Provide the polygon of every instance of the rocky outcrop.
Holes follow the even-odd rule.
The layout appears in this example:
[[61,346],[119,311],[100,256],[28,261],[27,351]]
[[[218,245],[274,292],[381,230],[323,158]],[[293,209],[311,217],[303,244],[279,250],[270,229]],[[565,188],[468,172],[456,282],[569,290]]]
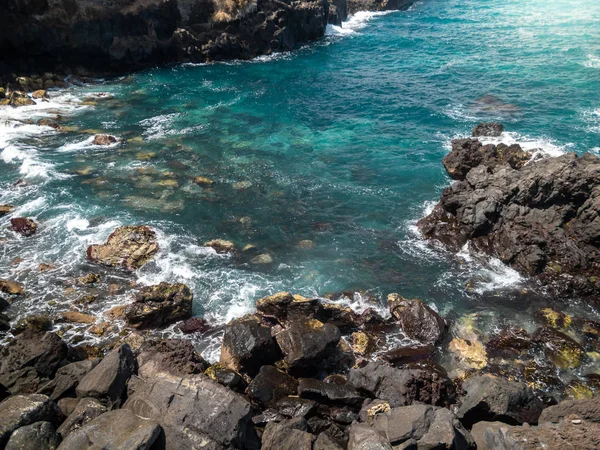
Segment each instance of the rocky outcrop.
[[136,328],[162,327],[181,320],[191,317],[192,313],[192,304],[193,296],[189,288],[185,285],[180,283],[176,284],[171,284],[163,282],[157,285],[143,287],[135,296],[135,301],[126,307],[125,316],[128,324]]
[[453,140],[453,149],[444,162],[449,174],[458,181],[445,190],[440,201],[431,214],[417,223],[425,238],[437,240],[453,251],[458,251],[468,241],[474,249],[494,256],[523,273],[534,276],[554,288],[555,292],[567,294],[596,295],[600,292],[600,222],[598,215],[600,200],[600,158],[589,153],[580,157],[573,153],[524,163],[527,157],[518,147],[484,146],[477,140]]
[[98,244],[89,246],[87,250],[87,256],[88,260],[107,266],[114,267],[120,267],[127,270],[134,270],[138,269],[151,259],[159,250],[156,234],[150,227],[144,226],[124,226],[116,229],[108,238],[105,244]]

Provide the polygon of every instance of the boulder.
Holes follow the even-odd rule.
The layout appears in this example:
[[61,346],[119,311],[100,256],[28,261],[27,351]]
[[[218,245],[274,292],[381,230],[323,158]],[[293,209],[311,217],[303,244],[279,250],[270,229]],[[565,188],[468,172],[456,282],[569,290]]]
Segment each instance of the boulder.
[[10,219],[11,225],[10,229],[26,237],[31,236],[36,233],[38,226],[32,219],[20,217]]
[[206,369],[205,375],[214,380],[220,384],[229,388],[236,392],[244,393],[248,385],[248,384],[244,378],[238,373],[227,367],[225,367],[219,363],[215,363]]
[[201,443],[205,448],[222,449],[226,448],[247,449],[255,449],[259,447],[252,423],[252,418],[256,413],[252,405],[243,397],[203,375],[176,376],[165,371],[150,377],[139,378],[135,376],[129,383],[127,401],[123,407],[141,416],[158,422],[164,429],[167,448],[177,449],[198,447]]
[[288,327],[276,335],[277,342],[284,356],[284,361],[285,366],[292,370],[311,370],[330,354],[331,354],[338,344],[341,337],[340,331],[335,325],[325,324],[315,319],[311,320],[297,321],[292,322]]
[[103,134],[99,134],[94,136],[92,143],[93,145],[104,146],[108,146],[113,144],[117,142],[117,138],[114,136]]
[[31,394],[27,395],[15,395],[6,399],[0,403],[0,447],[4,448],[12,433],[19,428],[39,422],[50,422],[56,426],[62,422],[63,416],[56,404],[45,395],[37,394]]
[[65,418],[72,414],[80,400],[79,398],[66,397],[61,399],[56,403]]
[[213,248],[216,252],[220,254],[231,253],[236,253],[236,247],[233,242],[220,239],[216,239],[214,240],[208,241],[204,243],[204,246]]
[[298,389],[298,381],[273,366],[266,365],[261,367],[259,372],[253,380],[248,384],[247,392],[249,396],[263,405],[267,405],[289,395],[296,394]]
[[504,127],[502,124],[494,122],[489,123],[481,123],[475,126],[472,131],[472,136],[475,137],[483,136],[488,137],[499,137],[504,131]]
[[11,213],[14,209],[14,207],[13,205],[5,204],[1,204],[0,207],[0,217],[2,217],[6,215]]
[[183,339],[165,339],[167,340],[151,341],[144,344],[137,358],[139,368],[138,372],[140,376],[151,377],[158,373],[166,372],[180,376],[203,373],[208,368],[209,364],[198,354],[191,341]]
[[[418,222],[418,228],[427,239],[435,239],[452,251],[459,251],[468,241],[474,250],[494,256],[520,272],[535,277],[559,295],[597,296],[600,291],[600,268],[598,246],[600,242],[600,223],[597,212],[600,195],[600,159],[592,154],[578,155],[570,153],[557,157],[536,160],[524,165],[516,164],[517,157],[507,159],[502,156],[510,153],[508,147],[499,154],[477,165],[469,163],[453,163],[448,170],[452,177],[462,180],[445,189],[440,201],[430,215]],[[459,152],[473,153],[462,148],[463,144],[470,148],[481,144],[469,142],[453,142],[453,151],[446,158],[462,160]]]
[[535,316],[536,320],[544,326],[546,327],[558,329],[565,329],[570,327],[572,319],[569,315],[563,312],[554,310],[554,309],[547,307],[536,311]]
[[404,298],[397,294],[390,294],[388,297],[388,303],[390,311],[397,321],[404,334],[411,339],[416,340],[426,345],[434,345],[440,342],[445,332],[447,325],[444,319],[436,312],[420,300],[416,299],[409,300]]
[[343,447],[333,438],[332,438],[330,434],[326,432],[321,432],[317,437],[313,444],[313,450],[343,450]]
[[424,360],[430,358],[434,351],[434,347],[431,345],[415,345],[411,346],[394,348],[383,353],[378,357],[394,366],[399,366]]
[[271,330],[268,326],[263,326],[260,321],[256,316],[250,315],[235,320],[229,323],[226,327],[222,342],[221,355],[220,362],[235,371],[240,372],[247,373],[252,376],[258,372],[261,366],[275,363],[281,357],[281,353],[275,341],[271,335]]
[[281,323],[286,323],[287,321],[307,319],[308,318],[314,318],[320,308],[320,301],[317,299],[310,299],[300,296],[294,296],[287,292],[280,292],[273,295],[262,298],[256,302],[256,308],[259,313],[264,316],[276,318]]
[[209,330],[210,326],[206,320],[202,318],[197,317],[193,317],[183,321],[177,328],[184,334],[189,334],[198,332],[199,333],[203,333]]
[[45,421],[41,421],[17,429],[11,436],[4,450],[53,450],[57,449],[61,441],[60,435],[56,433],[55,428],[52,423]]
[[135,301],[126,308],[125,313],[125,317],[129,325],[135,328],[140,328],[163,327],[177,321],[189,318],[192,314],[192,302],[193,296],[189,288],[185,285],[180,283],[176,284],[171,284],[164,282],[157,285],[143,287],[135,296]]
[[417,402],[440,406],[446,406],[454,402],[455,396],[455,387],[442,369],[430,366],[407,366],[401,369],[392,367],[380,362],[370,362],[363,367],[351,369],[348,375],[348,382],[361,392],[363,392],[372,397],[387,401],[391,407],[405,406]]
[[37,91],[32,92],[31,97],[34,99],[47,99],[47,93],[46,91],[42,89],[35,90]]
[[536,423],[544,407],[543,403],[525,383],[510,381],[490,375],[482,375],[469,378],[463,384],[463,389],[467,393],[462,399],[456,415],[466,427],[471,428],[477,421],[499,421],[511,424]]
[[25,291],[23,285],[17,282],[5,279],[0,279],[0,292],[11,295],[23,295]]
[[529,334],[523,328],[507,327],[492,335],[486,344],[486,351],[489,356],[496,357],[513,358],[530,348],[532,344]]
[[74,409],[64,422],[60,426],[57,431],[63,438],[107,411],[107,408],[97,400],[92,398],[84,398],[79,401]]
[[12,91],[8,97],[9,101],[8,104],[13,107],[18,107],[35,105],[37,103],[29,97],[26,93],[18,91]]
[[213,180],[207,177],[202,176],[198,176],[193,178],[194,183],[202,187],[209,187],[213,186],[214,182]]
[[312,444],[315,439],[313,435],[303,430],[297,429],[290,427],[285,423],[281,423],[269,422],[265,428],[262,438],[262,443],[261,450],[312,450]]
[[329,323],[336,326],[345,332],[358,328],[359,324],[359,316],[349,307],[335,303],[326,303],[321,303],[321,307],[318,313],[317,319],[325,323]]
[[42,386],[38,392],[49,396],[52,400],[57,401],[63,397],[75,394],[75,389],[84,376],[88,373],[98,364],[100,360],[96,359],[73,362],[58,369],[53,380]]
[[138,269],[150,260],[159,250],[156,234],[149,226],[124,226],[116,229],[108,238],[105,244],[98,244],[89,246],[87,250],[87,256],[88,260],[104,265],[114,267],[121,267],[127,270],[134,270]]
[[543,410],[539,418],[539,422],[553,422],[557,423],[562,419],[566,418],[577,419],[582,419],[587,421],[600,423],[600,397],[596,397],[589,400],[569,400],[563,401],[556,405],[550,406]]
[[123,344],[116,349],[110,352],[99,364],[83,377],[76,389],[77,396],[81,398],[88,397],[95,398],[109,408],[118,407],[121,403],[126,390],[126,384],[130,377],[134,374],[136,367],[136,362],[128,344]]
[[91,315],[82,313],[77,311],[68,311],[59,314],[57,318],[57,322],[70,323],[74,323],[91,324],[95,322],[95,317]]
[[23,333],[0,350],[0,383],[6,387],[12,394],[36,392],[39,388],[53,378],[58,368],[68,362],[69,348],[55,333],[38,334],[34,333]]
[[300,378],[298,381],[298,394],[300,398],[315,400],[320,403],[334,405],[347,405],[356,407],[361,405],[365,398],[352,386],[347,384],[327,383],[311,378]]
[[313,413],[317,407],[317,403],[315,401],[304,399],[294,396],[287,396],[279,399],[272,405],[273,409],[283,416],[287,418],[306,417]]
[[379,430],[372,428],[370,425],[358,423],[353,423],[350,428],[349,433],[348,450],[394,450],[388,440],[384,433]]
[[466,431],[452,412],[445,408],[438,408],[427,405],[414,405],[403,407],[393,408],[385,413],[376,415],[373,422],[372,427],[386,437],[390,444],[394,447],[405,444],[410,443],[420,449],[447,449],[462,450],[475,449],[475,444],[468,431]]
[[18,321],[13,328],[13,334],[16,335],[26,332],[33,333],[41,333],[52,330],[52,320],[45,314],[36,314],[34,315],[30,315],[23,318]]
[[61,450],[93,450],[97,449],[110,450],[141,450],[150,449],[161,434],[161,428],[155,421],[140,417],[127,410],[122,409],[107,412],[97,417],[71,433],[65,438],[59,448]]

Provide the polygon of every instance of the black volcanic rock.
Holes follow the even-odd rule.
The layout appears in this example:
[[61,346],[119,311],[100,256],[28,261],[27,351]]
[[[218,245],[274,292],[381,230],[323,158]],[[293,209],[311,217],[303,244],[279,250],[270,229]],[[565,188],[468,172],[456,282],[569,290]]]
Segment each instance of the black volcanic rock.
[[192,313],[192,304],[193,296],[189,288],[185,285],[180,283],[176,284],[171,284],[164,282],[157,285],[143,287],[136,295],[134,302],[127,306],[125,310],[125,317],[130,326],[138,328],[162,327],[177,321],[191,317]]
[[[440,201],[431,214],[418,222],[418,226],[425,238],[437,240],[453,251],[459,251],[467,241],[477,250],[497,257],[520,272],[534,276],[560,293],[592,296],[600,293],[600,220],[597,215],[600,208],[600,158],[589,153],[580,157],[573,153],[534,161],[521,166],[524,156],[518,149],[506,158],[509,148],[498,151],[485,150],[477,140],[459,140],[453,142],[453,151],[444,161],[450,175],[459,180],[444,191]],[[486,155],[484,159],[477,155],[482,152]]]

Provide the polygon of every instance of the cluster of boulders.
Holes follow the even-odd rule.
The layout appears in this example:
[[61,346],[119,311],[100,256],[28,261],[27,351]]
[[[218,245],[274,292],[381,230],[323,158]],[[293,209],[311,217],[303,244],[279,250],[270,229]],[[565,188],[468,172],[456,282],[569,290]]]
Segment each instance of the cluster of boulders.
[[426,238],[436,240],[455,252],[468,243],[475,250],[492,255],[521,272],[535,277],[558,293],[566,295],[577,294],[595,298],[600,292],[600,222],[598,218],[600,187],[600,159],[590,152],[582,156],[573,153],[551,158],[533,158],[530,152],[523,151],[519,145],[484,145],[476,138],[453,140],[451,153],[444,158],[444,165],[449,175],[457,181],[444,190],[440,201],[429,216],[419,221],[418,227]]
[[[174,449],[187,448],[291,450],[444,449],[508,449],[558,448],[559,443],[574,442],[579,450],[597,448],[600,427],[599,398],[557,403],[524,384],[490,375],[474,375],[463,381],[450,380],[442,368],[431,361],[393,363],[360,357],[351,346],[361,347],[360,340],[347,342],[342,334],[388,331],[393,326],[412,331],[394,318],[380,319],[370,313],[359,315],[339,305],[282,293],[258,300],[255,313],[233,321],[224,328],[220,361],[209,365],[196,351],[191,340],[143,338],[133,346],[116,341],[106,355],[91,355],[79,347],[70,347],[56,333],[27,329],[0,350],[0,449]],[[422,342],[436,342],[446,323],[423,305],[394,296],[389,306],[398,314],[415,315],[429,331],[416,336]],[[175,304],[188,293],[180,286],[169,294]],[[150,303],[163,292],[146,290],[143,300]]]

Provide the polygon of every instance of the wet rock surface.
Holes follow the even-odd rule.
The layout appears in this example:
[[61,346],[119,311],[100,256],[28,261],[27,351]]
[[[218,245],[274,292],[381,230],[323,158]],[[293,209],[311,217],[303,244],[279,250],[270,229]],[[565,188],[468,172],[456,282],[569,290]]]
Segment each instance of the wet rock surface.
[[171,284],[164,282],[157,285],[143,287],[135,296],[135,301],[125,309],[125,317],[128,323],[135,328],[139,328],[162,327],[181,320],[189,318],[192,314],[192,304],[193,296],[189,288],[183,284]]
[[477,250],[497,257],[520,272],[536,277],[560,294],[574,293],[590,296],[598,293],[598,248],[600,231],[596,204],[599,193],[600,158],[589,153],[580,157],[573,153],[527,162],[528,156],[517,147],[484,146],[476,139],[453,140],[453,151],[443,160],[448,173],[458,181],[444,191],[441,200],[430,215],[418,222],[418,226],[425,238],[438,240],[452,251],[457,251],[468,242]]
[[98,244],[89,246],[87,250],[87,256],[90,261],[104,265],[114,267],[120,267],[127,270],[133,270],[138,269],[146,263],[158,252],[159,248],[157,241],[156,234],[150,227],[144,226],[124,226],[116,229],[108,238],[105,244]]

